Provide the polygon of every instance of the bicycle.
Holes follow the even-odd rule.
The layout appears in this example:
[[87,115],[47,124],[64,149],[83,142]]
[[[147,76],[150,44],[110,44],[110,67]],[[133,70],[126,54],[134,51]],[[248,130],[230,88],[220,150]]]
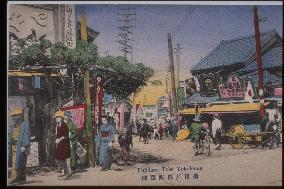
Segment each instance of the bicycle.
[[196,143],[196,149],[195,156],[203,154],[207,154],[207,156],[211,156],[212,154],[210,146],[211,139],[212,141],[211,136],[209,130],[205,129],[203,131],[203,128],[200,132],[199,138],[197,142]]

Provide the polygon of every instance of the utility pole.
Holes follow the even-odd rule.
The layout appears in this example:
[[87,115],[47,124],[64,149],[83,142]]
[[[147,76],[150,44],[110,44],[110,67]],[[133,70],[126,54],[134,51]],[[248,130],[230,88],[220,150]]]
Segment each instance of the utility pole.
[[177,79],[177,85],[176,83],[178,89],[180,86],[180,81],[179,77],[180,73],[180,57],[181,51],[179,51],[183,48],[180,48],[180,44],[177,44],[177,47],[175,49],[176,58],[177,64],[177,75],[176,73],[177,77],[176,81]]
[[258,73],[258,87],[259,91],[260,107],[259,113],[261,118],[263,117],[265,112],[264,105],[264,99],[263,82],[263,73],[261,55],[260,37],[259,24],[259,20],[257,12],[257,8],[255,5],[253,9],[254,15],[254,25],[255,31],[256,49],[256,58]]
[[[90,93],[90,85],[89,80],[90,82],[89,72],[89,68],[84,68],[84,89],[86,102],[87,108],[91,106]],[[87,137],[88,139],[88,149],[87,147],[88,160],[89,166],[94,167],[94,150],[95,148],[93,146],[93,130],[92,133],[91,131]],[[81,12],[81,37],[82,41],[87,42],[87,19],[85,13],[86,12]],[[92,119],[88,116],[87,114],[87,119]],[[93,126],[92,127],[93,129]]]
[[174,65],[173,56],[172,41],[171,37],[171,33],[168,33],[168,42],[169,58],[170,64],[171,80],[172,89],[173,99],[173,112],[174,114],[177,113],[177,104],[176,95],[175,78]]
[[118,27],[119,31],[118,36],[118,42],[120,46],[119,49],[123,54],[124,57],[127,58],[129,53],[132,64],[133,62],[133,48],[134,36],[134,32],[136,17],[136,8],[132,8],[128,7],[126,8],[124,8],[118,9],[118,14],[117,14],[119,18],[118,21],[119,26]]

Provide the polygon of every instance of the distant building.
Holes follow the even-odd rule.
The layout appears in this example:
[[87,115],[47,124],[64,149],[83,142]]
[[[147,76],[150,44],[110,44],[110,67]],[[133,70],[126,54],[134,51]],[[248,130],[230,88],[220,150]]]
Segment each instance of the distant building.
[[153,119],[157,118],[157,105],[143,105],[143,109],[144,117],[147,119]]
[[[62,99],[62,103],[53,101],[56,94],[56,89],[41,71],[35,70],[19,70],[15,65],[11,68],[9,64],[8,79],[8,109],[11,110],[17,107],[23,108],[25,120],[29,123],[31,130],[31,136],[35,136],[35,141],[39,143],[34,145],[37,151],[38,149],[39,156],[35,161],[41,165],[45,164],[47,165],[54,164],[54,119],[53,115],[57,108],[65,101],[70,101],[70,99]],[[36,42],[42,39],[47,39],[53,43],[65,41],[67,28],[65,23],[67,17],[65,9],[65,5],[52,5],[36,4],[38,5],[8,4],[8,17],[9,47],[13,46],[13,42],[18,39],[26,39],[32,43]],[[76,28],[72,40],[76,41],[80,35],[80,28],[76,25],[80,25],[80,23],[76,21],[76,15],[73,20],[69,20],[70,24]],[[59,68],[54,68],[57,66],[49,65],[53,68],[48,68],[51,73],[50,77],[59,79],[64,76],[58,74]],[[88,33],[88,38],[89,42],[94,42],[93,41],[99,33],[87,27]],[[13,122],[9,116],[8,121],[8,126],[12,126]]]
[[[187,98],[185,104],[187,106],[192,106],[196,103],[204,106],[208,103],[211,103],[220,99],[218,85],[221,83],[226,82],[227,78],[233,73],[237,73],[242,79],[251,79],[253,86],[257,88],[258,83],[258,79],[256,62],[255,39],[255,35],[244,37],[229,40],[221,41],[221,43],[215,48],[204,58],[194,66],[191,70],[192,75],[197,78],[200,86],[200,91],[192,96]],[[273,96],[274,87],[282,87],[282,39],[276,31],[272,30],[267,32],[261,33],[260,37],[261,43],[261,48],[265,90],[265,97]]]
[[167,109],[168,109],[167,105],[166,96],[161,96],[161,98],[160,96],[158,100],[157,107],[158,117],[160,117],[167,114]]

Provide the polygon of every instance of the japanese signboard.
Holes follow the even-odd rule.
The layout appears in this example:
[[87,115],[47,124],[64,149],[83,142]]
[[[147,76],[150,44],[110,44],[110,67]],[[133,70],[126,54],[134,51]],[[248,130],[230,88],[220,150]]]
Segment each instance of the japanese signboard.
[[237,76],[236,74],[231,74],[229,77],[227,82],[222,84],[219,84],[219,87],[220,97],[224,99],[233,98],[244,98],[246,90],[245,81],[241,81]]
[[72,115],[72,119],[78,130],[78,131],[82,131],[84,129],[86,120],[87,108],[86,110],[87,106],[84,104],[82,105],[74,106],[63,108],[61,108],[61,110],[66,111],[66,110],[70,111]]
[[65,45],[69,48],[73,48],[72,49],[76,47],[76,28],[75,5],[65,5],[65,26],[64,41]]

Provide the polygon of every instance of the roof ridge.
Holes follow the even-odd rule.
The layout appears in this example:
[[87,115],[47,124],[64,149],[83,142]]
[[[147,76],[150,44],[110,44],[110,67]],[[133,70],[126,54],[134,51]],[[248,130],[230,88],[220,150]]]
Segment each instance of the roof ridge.
[[[222,40],[221,43],[233,42],[234,41],[242,40],[254,37],[256,35],[254,34],[250,34],[252,35],[240,37],[227,40]],[[275,29],[271,30],[270,30],[260,33],[260,35],[266,35],[270,33],[278,34],[277,33]]]

